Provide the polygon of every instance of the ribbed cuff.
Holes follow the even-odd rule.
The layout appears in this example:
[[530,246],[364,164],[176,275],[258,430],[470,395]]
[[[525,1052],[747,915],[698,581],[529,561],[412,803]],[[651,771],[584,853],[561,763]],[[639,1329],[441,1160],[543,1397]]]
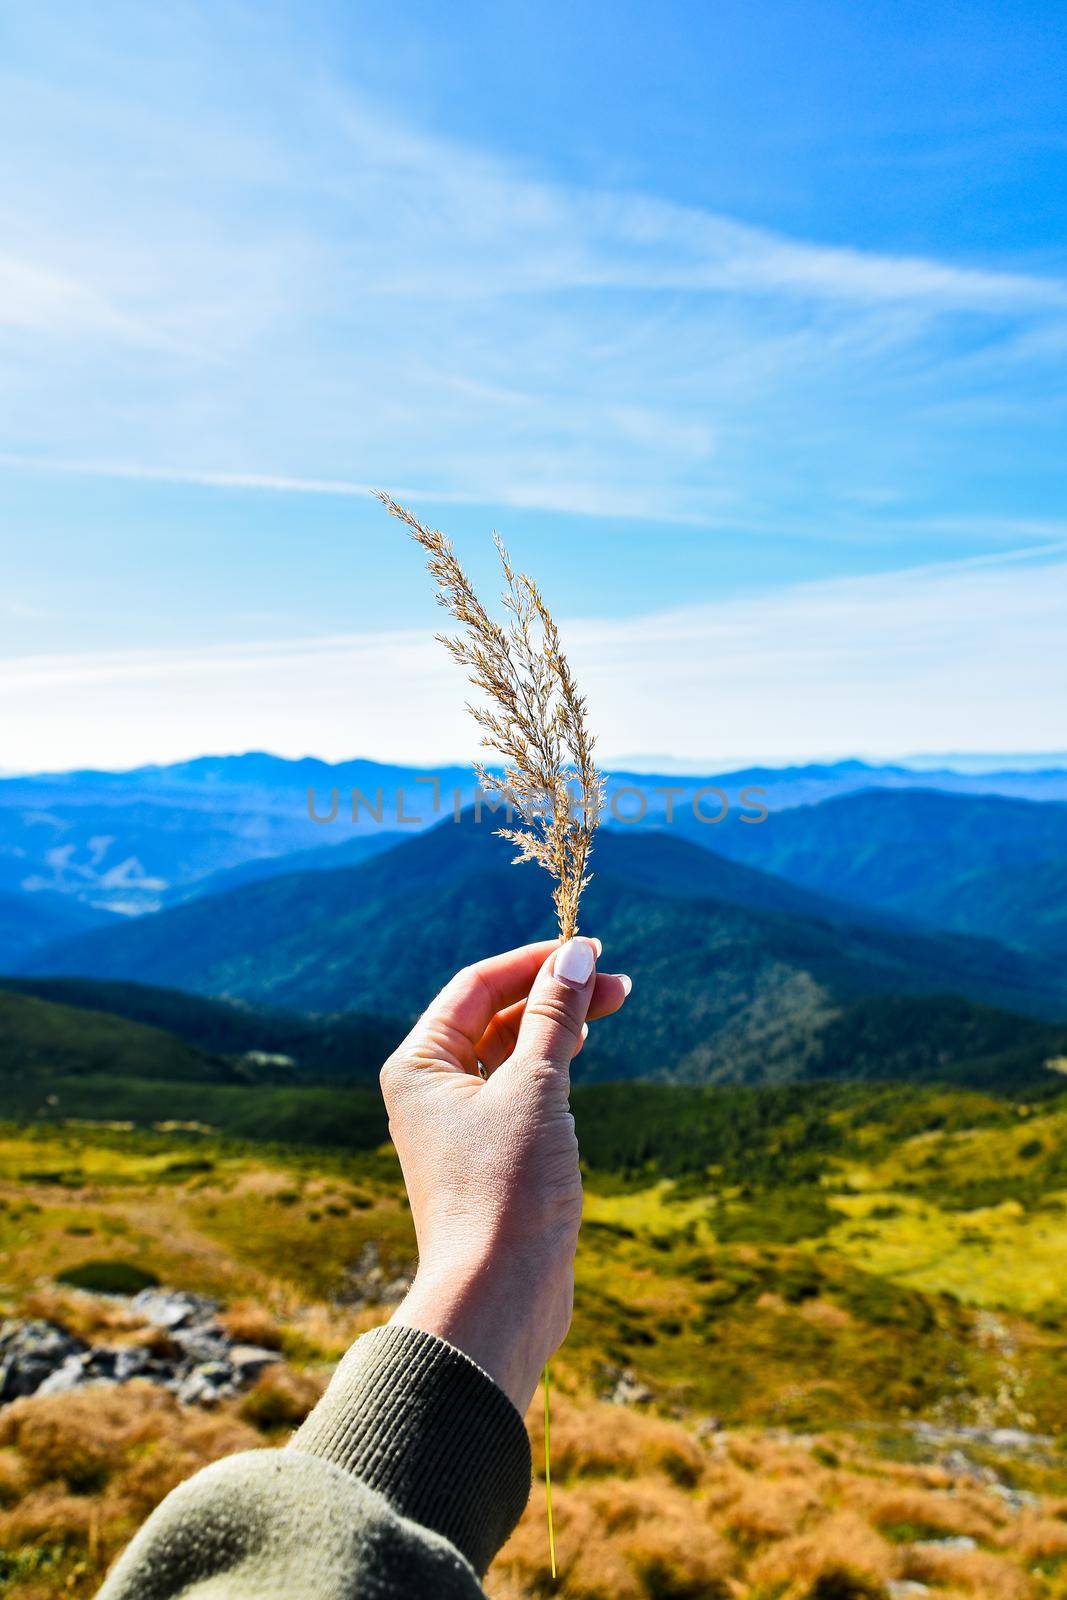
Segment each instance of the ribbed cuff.
[[291,1441],[290,1448],[330,1460],[380,1492],[399,1513],[443,1535],[459,1549],[480,1576],[518,1522],[530,1493],[531,1450],[522,1418],[502,1390],[471,1358],[438,1337],[417,1329],[387,1324],[362,1336],[344,1356],[324,1396]]

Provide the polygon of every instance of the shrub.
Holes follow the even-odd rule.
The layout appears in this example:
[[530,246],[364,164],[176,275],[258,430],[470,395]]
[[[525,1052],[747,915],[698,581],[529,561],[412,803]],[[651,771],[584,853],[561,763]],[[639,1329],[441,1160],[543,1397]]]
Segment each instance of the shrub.
[[108,1261],[94,1260],[70,1267],[57,1274],[56,1282],[69,1286],[98,1293],[133,1295],[144,1289],[157,1286],[160,1280],[156,1274],[131,1262],[116,1260]]
[[806,1600],[883,1600],[886,1584],[893,1572],[891,1548],[859,1517],[843,1511],[792,1538],[781,1541],[757,1558],[749,1576],[769,1587],[791,1583],[806,1585],[795,1592]]
[[0,1411],[0,1453],[7,1505],[0,1512],[0,1581],[36,1575],[52,1551],[78,1564],[78,1583],[68,1586],[60,1569],[43,1587],[12,1583],[11,1593],[37,1600],[94,1594],[108,1564],[150,1511],[176,1485],[212,1459],[263,1444],[259,1435],[229,1412],[213,1415],[180,1406],[174,1397],[152,1385],[133,1384],[119,1387],[94,1387],[63,1394],[18,1399]]
[[237,1411],[242,1419],[264,1432],[285,1428],[295,1428],[302,1423],[319,1398],[322,1388],[310,1378],[287,1368],[275,1367],[264,1371],[253,1388],[241,1401]]
[[882,1584],[873,1582],[844,1568],[832,1568],[820,1574],[808,1593],[808,1600],[882,1600],[886,1592]]
[[[619,1480],[658,1472],[677,1487],[692,1488],[700,1481],[705,1467],[705,1454],[690,1434],[678,1424],[611,1404],[577,1405],[571,1398],[558,1391],[553,1394],[552,1435],[552,1463],[554,1480],[613,1477]],[[535,1461],[539,1459],[543,1440],[543,1420],[535,1407],[529,1419]]]
[[218,1318],[234,1343],[253,1345],[272,1350],[279,1350],[282,1346],[282,1331],[275,1320],[266,1309],[251,1301],[240,1301],[229,1308]]

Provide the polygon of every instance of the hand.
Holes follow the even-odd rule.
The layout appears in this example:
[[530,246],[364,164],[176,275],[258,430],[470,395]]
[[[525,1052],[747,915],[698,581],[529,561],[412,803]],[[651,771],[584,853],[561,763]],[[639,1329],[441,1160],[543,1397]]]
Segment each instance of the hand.
[[586,1020],[618,1011],[630,990],[629,978],[595,973],[599,941],[579,939],[529,945],[466,967],[444,988],[382,1070],[381,1084],[412,1210],[419,1252],[417,1279],[392,1321],[437,1334],[469,1354],[525,1412],[542,1368],[568,1332],[573,1304],[574,1258],[583,1205],[578,1148],[568,1103],[570,1062],[583,1045]]

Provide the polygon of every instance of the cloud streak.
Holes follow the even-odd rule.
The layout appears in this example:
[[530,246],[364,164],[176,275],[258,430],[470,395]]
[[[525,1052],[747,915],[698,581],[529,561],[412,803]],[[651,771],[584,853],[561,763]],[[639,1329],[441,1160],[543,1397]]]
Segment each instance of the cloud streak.
[[[99,461],[38,457],[11,452],[0,452],[0,465],[45,474],[255,492],[365,499],[373,497],[378,487],[343,479],[311,478],[264,473],[202,470],[108,460]],[[426,487],[391,486],[390,492],[402,500],[419,501],[431,500],[445,504],[486,504],[488,500],[513,507],[569,511],[591,516],[626,516],[632,519],[711,526],[710,518],[668,510],[656,503],[644,504],[630,495],[612,494],[610,488],[593,485],[541,486],[537,488],[514,484],[496,489],[493,493]]]
[[[1061,364],[1047,360],[1067,336],[1067,281],[1062,277],[804,240],[653,194],[542,178],[485,150],[421,130],[338,78],[303,38],[266,67],[233,14],[217,33],[204,12],[195,46],[163,16],[146,16],[128,39],[101,37],[98,74],[80,65],[74,88],[57,88],[38,67],[0,77],[0,131],[26,151],[0,195],[13,250],[0,261],[7,359],[0,366],[0,400],[12,418],[11,453],[121,478],[307,493],[360,494],[367,483],[422,484],[434,500],[713,526],[775,520],[788,533],[799,501],[818,502],[826,524],[842,524],[841,499],[884,488],[913,499],[964,481],[959,460],[979,449],[986,466],[1010,474],[1014,448],[1002,414],[1009,401],[1051,428],[1066,406]],[[237,52],[246,93],[204,95],[194,124],[167,109],[175,63],[194,49]]]

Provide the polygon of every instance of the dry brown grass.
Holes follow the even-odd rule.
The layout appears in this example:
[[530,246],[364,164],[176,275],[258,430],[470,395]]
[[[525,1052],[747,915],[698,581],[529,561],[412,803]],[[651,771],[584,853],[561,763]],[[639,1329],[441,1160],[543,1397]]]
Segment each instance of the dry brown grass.
[[924,1583],[938,1591],[939,1598],[944,1591],[985,1600],[1034,1600],[1035,1588],[1030,1578],[1014,1560],[981,1550],[969,1551],[948,1550],[916,1545],[902,1552],[901,1573],[904,1578]]
[[21,1600],[92,1594],[113,1558],[156,1504],[177,1484],[214,1459],[263,1444],[262,1436],[228,1409],[216,1414],[185,1408],[159,1387],[137,1383],[122,1387],[95,1387],[66,1394],[17,1400],[0,1413],[0,1549],[15,1572],[22,1566],[17,1591]]
[[[643,1600],[651,1596],[715,1600],[730,1595],[729,1580],[737,1568],[737,1559],[726,1540],[695,1525],[690,1500],[659,1479],[639,1479],[623,1483],[616,1480],[559,1488],[554,1497],[560,1592],[574,1600]],[[528,1514],[494,1567],[489,1589],[495,1599],[542,1594],[549,1584],[539,1495],[535,1512]]]
[[1043,1512],[1030,1510],[1023,1512],[1011,1532],[1011,1543],[1028,1563],[1067,1562],[1067,1522],[1060,1520],[1064,1513],[1055,1514],[1049,1506]]
[[104,1343],[115,1345],[142,1343],[149,1324],[125,1303],[83,1291],[42,1284],[21,1298],[19,1309],[21,1316],[41,1319],[57,1323],[88,1343]]
[[941,1491],[911,1485],[885,1484],[873,1479],[852,1477],[844,1481],[841,1487],[841,1500],[879,1530],[916,1529],[933,1538],[965,1535],[980,1540],[992,1540],[1009,1517],[1005,1509],[987,1495],[966,1486]]
[[317,1379],[278,1365],[263,1372],[253,1387],[238,1403],[237,1410],[240,1417],[266,1433],[282,1429],[291,1430],[300,1425],[320,1398],[325,1386],[325,1378]]
[[818,1595],[820,1587],[844,1600],[882,1600],[888,1581],[896,1575],[897,1566],[894,1549],[858,1515],[847,1511],[833,1512],[809,1530],[782,1540],[755,1558],[747,1575],[758,1591],[761,1587],[786,1600],[806,1600],[813,1594]]
[[261,1305],[250,1300],[243,1300],[235,1303],[220,1314],[218,1320],[235,1343],[253,1345],[272,1350],[281,1350],[283,1337],[282,1330],[274,1316]]
[[[629,1478],[659,1472],[671,1482],[691,1489],[704,1475],[707,1457],[689,1431],[679,1425],[653,1416],[645,1416],[608,1403],[578,1402],[556,1390],[552,1397],[552,1468],[554,1481],[591,1477]],[[535,1396],[528,1418],[534,1460],[542,1458],[544,1436],[543,1399]]]
[[[558,1399],[557,1535],[561,1594],[572,1600],[670,1600],[674,1597],[728,1597],[732,1600],[886,1600],[890,1583],[925,1582],[937,1600],[1067,1600],[1067,1525],[1061,1501],[1050,1498],[1031,1510],[1013,1513],[991,1489],[970,1479],[955,1479],[940,1465],[883,1460],[846,1435],[800,1442],[757,1431],[717,1434],[704,1445],[682,1424],[561,1393]],[[550,1592],[543,1536],[543,1489],[536,1489],[523,1521],[492,1570],[489,1587],[493,1600],[530,1600]],[[978,1542],[975,1550],[951,1550],[936,1541],[963,1534]],[[535,1459],[540,1437],[534,1425]],[[1047,1574],[1030,1571],[1041,1562]]]
[[[524,1519],[492,1569],[488,1587],[493,1600],[537,1600],[552,1592],[573,1600],[885,1600],[890,1580],[925,1582],[937,1600],[1067,1600],[1067,1504],[1050,1496],[1015,1514],[990,1489],[932,1466],[885,1461],[845,1435],[800,1442],[753,1431],[718,1434],[703,1444],[683,1424],[559,1392],[557,1399],[556,1531],[561,1578],[554,1591],[548,1577],[543,1484],[536,1484]],[[282,1367],[268,1371],[249,1394],[212,1412],[184,1408],[160,1388],[136,1384],[17,1401],[0,1413],[0,1572],[16,1572],[9,1591],[24,1600],[88,1600],[113,1557],[165,1493],[204,1464],[235,1451],[282,1440],[320,1393],[323,1380]],[[963,1532],[978,1542],[975,1550],[952,1550],[928,1541]]]
[[761,1547],[796,1534],[819,1504],[819,1496],[811,1484],[798,1478],[762,1479],[734,1473],[731,1481],[724,1471],[717,1475],[716,1491],[710,1513],[713,1520],[733,1541],[746,1550],[758,1551]]

